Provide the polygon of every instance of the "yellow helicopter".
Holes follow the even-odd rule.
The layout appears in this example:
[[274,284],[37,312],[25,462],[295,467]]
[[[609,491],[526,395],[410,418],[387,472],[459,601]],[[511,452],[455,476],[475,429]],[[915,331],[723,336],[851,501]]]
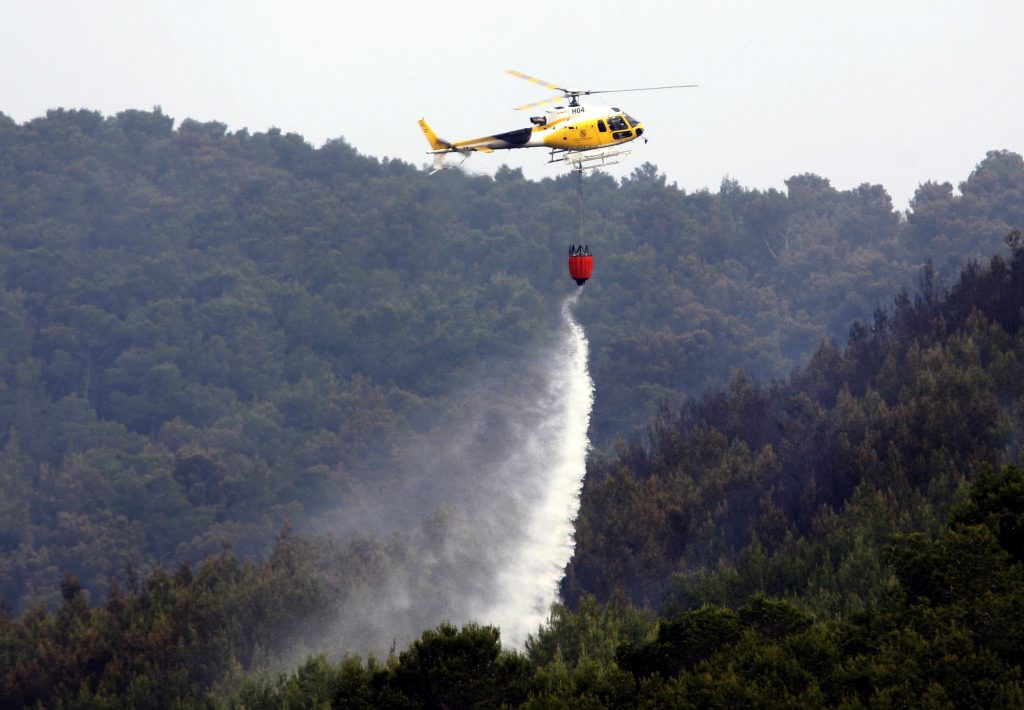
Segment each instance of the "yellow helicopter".
[[517,111],[552,103],[565,102],[530,118],[532,126],[478,138],[449,142],[439,137],[423,118],[418,122],[432,149],[429,153],[433,155],[433,174],[445,168],[444,160],[449,153],[460,153],[467,158],[474,152],[490,153],[500,149],[543,147],[550,149],[550,163],[561,161],[573,170],[580,170],[615,164],[632,151],[622,145],[644,135],[645,125],[617,107],[583,105],[578,98],[595,94],[684,88],[693,88],[695,84],[604,90],[581,90],[562,87],[515,70],[507,70],[508,74],[560,92],[558,96],[518,106]]

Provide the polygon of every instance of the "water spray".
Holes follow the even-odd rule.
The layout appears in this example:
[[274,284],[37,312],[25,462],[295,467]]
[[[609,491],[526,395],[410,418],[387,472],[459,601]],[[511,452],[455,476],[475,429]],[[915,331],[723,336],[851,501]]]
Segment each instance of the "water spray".
[[358,586],[339,601],[333,623],[323,625],[323,638],[304,638],[305,652],[320,651],[339,657],[350,651],[379,654],[410,643],[424,631],[444,622],[489,624],[499,627],[504,647],[522,649],[529,635],[535,634],[546,621],[574,547],[573,531],[589,446],[587,434],[593,399],[593,385],[588,368],[588,343],[582,327],[573,318],[572,309],[582,293],[579,288],[562,303],[560,323],[549,345],[520,360],[490,364],[469,387],[452,397],[443,420],[432,420],[426,430],[406,435],[410,445],[399,458],[400,482],[382,494],[366,489],[348,498],[324,527],[336,536],[347,530],[370,532],[376,540],[389,539],[386,549],[370,546],[367,569]]
[[496,600],[478,613],[479,621],[499,626],[505,645],[522,649],[529,634],[536,632],[546,620],[552,603],[556,602],[559,583],[574,551],[573,525],[579,509],[579,497],[585,473],[589,442],[587,434],[593,400],[593,384],[588,367],[588,342],[582,327],[573,319],[572,308],[579,299],[580,290],[564,300],[561,312],[564,328],[553,362],[558,364],[550,371],[546,395],[551,405],[548,418],[538,422],[534,434],[522,453],[533,458],[535,480],[532,488],[540,494],[523,522],[521,538],[496,578]]

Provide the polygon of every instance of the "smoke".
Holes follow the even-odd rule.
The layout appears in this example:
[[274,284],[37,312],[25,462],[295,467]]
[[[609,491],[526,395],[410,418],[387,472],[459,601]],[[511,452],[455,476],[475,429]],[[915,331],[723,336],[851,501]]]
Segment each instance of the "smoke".
[[323,640],[304,640],[316,651],[378,653],[405,645],[441,622],[490,624],[500,627],[504,647],[521,648],[545,621],[574,546],[573,531],[589,444],[587,434],[594,389],[588,370],[588,341],[570,311],[579,297],[579,289],[562,304],[561,324],[553,342],[526,361],[496,365],[456,398],[444,417],[423,433],[409,436],[399,457],[402,483],[352,497],[332,517],[333,534],[349,534],[353,528],[373,531],[373,537],[351,542],[345,563],[359,579],[348,590]]

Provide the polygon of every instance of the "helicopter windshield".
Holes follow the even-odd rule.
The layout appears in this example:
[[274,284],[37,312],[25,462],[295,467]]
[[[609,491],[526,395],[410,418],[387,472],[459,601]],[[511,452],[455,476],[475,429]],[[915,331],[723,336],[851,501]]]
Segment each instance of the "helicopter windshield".
[[608,125],[610,129],[614,131],[627,130],[628,126],[622,116],[616,115],[608,118]]
[[628,114],[623,114],[625,118],[628,122],[630,126],[635,128],[640,122]]

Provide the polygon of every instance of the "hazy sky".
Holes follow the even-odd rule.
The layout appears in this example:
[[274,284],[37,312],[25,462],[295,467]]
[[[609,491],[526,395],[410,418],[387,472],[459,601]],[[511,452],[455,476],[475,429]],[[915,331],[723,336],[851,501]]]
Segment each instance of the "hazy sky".
[[[485,2],[221,1],[118,1],[0,0],[0,111],[22,123],[55,107],[96,109],[106,114],[158,105],[174,119],[216,120],[255,132],[272,126],[302,135],[315,146],[341,136],[366,155],[395,157],[421,166],[429,160],[416,120],[424,115],[445,139],[466,138],[525,126],[529,116],[510,107],[549,96],[549,91],[503,74],[511,67],[559,84],[595,89],[697,82],[697,89],[614,95],[610,100],[646,122],[650,143],[637,146],[628,163],[610,171],[621,176],[648,160],[685,190],[716,189],[726,175],[751,188],[779,187],[792,175],[812,171],[844,190],[865,182],[883,184],[902,209],[923,180],[962,182],[989,149],[1024,151],[1024,3],[975,0],[808,2],[590,0],[576,3]],[[473,156],[465,167],[489,173],[504,162],[537,179],[558,173],[541,149]]]

